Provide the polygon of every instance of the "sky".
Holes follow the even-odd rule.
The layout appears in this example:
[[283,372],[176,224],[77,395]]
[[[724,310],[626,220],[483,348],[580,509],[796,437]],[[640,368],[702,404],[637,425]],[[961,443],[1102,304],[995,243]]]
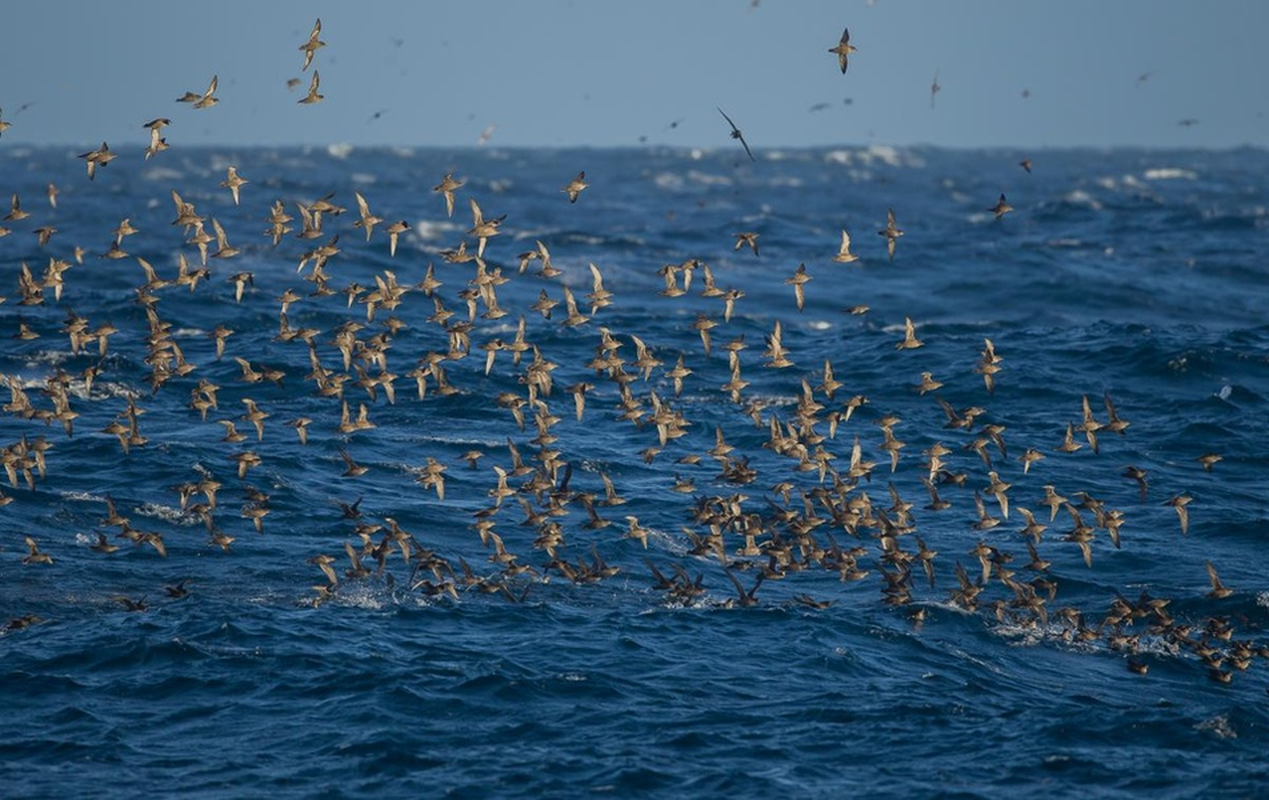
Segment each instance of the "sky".
[[[747,0],[366,0],[218,0],[214,3],[15,0],[0,7],[0,119],[10,123],[0,147],[24,144],[145,144],[144,123],[159,116],[173,120],[164,133],[171,144],[465,146],[487,133],[489,146],[730,146],[724,109],[755,149],[803,146],[904,145],[1038,147],[1099,146],[1200,147],[1269,146],[1269,92],[1264,88],[1264,38],[1269,29],[1269,3],[1262,0],[929,0]],[[301,46],[319,16],[326,45],[315,53],[323,102],[299,105],[313,70],[303,74]],[[198,110],[174,100],[187,91],[204,92],[213,74],[219,76],[218,105]],[[831,52],[847,26],[857,49],[844,76]],[[942,88],[930,103],[934,77]]]

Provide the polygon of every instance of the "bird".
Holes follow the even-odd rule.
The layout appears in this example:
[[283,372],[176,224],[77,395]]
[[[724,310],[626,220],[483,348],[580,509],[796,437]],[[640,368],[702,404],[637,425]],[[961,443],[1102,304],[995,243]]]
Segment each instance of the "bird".
[[23,211],[20,202],[19,196],[16,192],[12,194],[11,203],[11,211],[2,218],[6,221],[17,221],[28,218],[30,216],[29,212]]
[[805,299],[804,285],[813,278],[806,271],[805,263],[801,263],[797,268],[792,277],[786,279],[783,283],[794,285],[796,304],[799,311],[803,310]]
[[930,107],[934,108],[936,95],[942,88],[938,81],[938,70],[935,71],[930,90]]
[[730,137],[739,140],[751,161],[756,161],[742,133],[727,114],[718,108],[720,113],[731,127]]
[[227,178],[219,184],[223,188],[227,188],[231,191],[235,205],[239,205],[240,195],[240,187],[250,182],[239,176],[235,166],[227,166]]
[[838,253],[833,257],[833,261],[840,263],[851,263],[858,260],[858,256],[850,251],[851,238],[846,230],[842,228],[841,235],[841,241]]
[[895,252],[897,239],[903,235],[905,232],[897,227],[896,221],[893,209],[889,209],[887,215],[887,222],[886,227],[877,233],[883,236],[887,239],[887,247],[889,258],[893,262]]
[[391,224],[385,229],[389,236],[390,252],[390,256],[394,257],[399,237],[401,234],[410,229],[410,225],[403,220],[400,220]]
[[343,448],[339,448],[338,452],[345,464],[346,468],[341,477],[355,477],[363,475],[370,470],[368,467],[355,463],[350,455]]
[[2,117],[2,109],[0,109],[0,136],[5,131],[12,127],[12,124],[3,120]]
[[739,251],[743,246],[747,246],[751,249],[755,256],[759,255],[757,240],[760,234],[753,232],[741,232],[733,234],[735,241],[733,251]]
[[298,104],[312,104],[320,102],[324,99],[324,95],[317,92],[320,84],[320,76],[318,70],[315,69],[307,92],[305,96],[297,101]]
[[47,554],[41,551],[35,539],[28,535],[24,537],[24,541],[28,549],[28,554],[22,557],[21,562],[24,565],[50,565],[54,563],[53,558]]
[[194,108],[199,109],[207,108],[217,104],[220,101],[214,95],[218,85],[218,76],[214,75],[210,82],[207,90],[202,94],[188,91],[176,100],[179,102],[183,102],[192,104]]
[[447,210],[447,216],[452,217],[455,198],[454,191],[464,185],[464,182],[455,179],[452,172],[445,174],[440,183],[432,189],[435,192],[441,193],[445,198]]
[[1012,206],[1008,204],[1004,193],[1001,193],[997,202],[994,206],[986,209],[994,213],[996,219],[998,220],[1010,211],[1014,210]]
[[1214,465],[1223,459],[1222,455],[1212,452],[1210,452],[1200,456],[1196,459],[1203,467],[1205,471],[1211,471]]
[[585,171],[581,171],[561,189],[561,192],[568,194],[570,203],[575,203],[582,191],[589,187],[589,184],[585,183]]
[[837,55],[841,73],[846,74],[848,67],[848,57],[850,53],[856,52],[857,48],[849,44],[850,36],[848,27],[843,32],[839,42],[836,46],[828,50],[829,53],[833,53]]
[[1223,585],[1213,564],[1209,561],[1205,561],[1206,570],[1208,574],[1212,589],[1206,596],[1215,599],[1223,599],[1233,594],[1233,590]]
[[101,148],[81,154],[77,157],[86,159],[87,165],[87,174],[91,181],[95,176],[96,168],[100,166],[104,167],[117,156],[109,150],[107,142],[103,141]]
[[474,198],[469,198],[469,202],[473,216],[473,227],[467,231],[468,235],[476,237],[478,241],[477,258],[483,258],[486,243],[488,238],[495,236],[500,233],[499,228],[506,215],[491,219],[485,219],[481,209]]
[[318,38],[321,32],[321,21],[318,17],[315,23],[306,42],[297,47],[304,52],[304,60],[301,72],[306,71],[311,64],[316,50],[327,44]]
[[371,214],[365,197],[358,191],[354,191],[355,198],[359,209],[359,219],[353,223],[355,227],[362,228],[366,234],[366,241],[370,240],[373,228],[384,220],[382,218]]
[[1179,494],[1165,501],[1165,505],[1173,507],[1176,512],[1179,519],[1181,531],[1184,536],[1188,533],[1188,522],[1189,522],[1187,505],[1193,500],[1191,496],[1184,494]]
[[896,349],[914,349],[923,346],[924,342],[916,338],[915,331],[915,327],[910,317],[905,317],[904,329],[905,331],[904,339],[895,345]]

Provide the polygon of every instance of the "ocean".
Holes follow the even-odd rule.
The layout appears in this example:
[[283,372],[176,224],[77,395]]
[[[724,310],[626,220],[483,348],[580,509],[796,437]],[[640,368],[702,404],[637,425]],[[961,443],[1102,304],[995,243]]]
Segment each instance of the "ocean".
[[[863,148],[774,150],[608,149],[173,148],[148,159],[126,146],[89,181],[79,149],[0,147],[0,188],[30,216],[0,221],[1,396],[0,629],[0,796],[409,797],[423,796],[976,797],[1263,796],[1269,783],[1266,437],[1269,433],[1269,152]],[[436,187],[448,172],[459,182],[452,217]],[[239,204],[222,184],[231,165],[245,179]],[[586,187],[572,203],[562,188],[583,171]],[[838,260],[844,230],[857,261]],[[387,227],[404,221],[393,256]]]

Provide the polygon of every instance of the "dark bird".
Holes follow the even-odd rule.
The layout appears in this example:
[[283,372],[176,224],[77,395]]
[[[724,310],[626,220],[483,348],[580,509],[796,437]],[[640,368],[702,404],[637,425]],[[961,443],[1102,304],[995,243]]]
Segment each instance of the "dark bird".
[[848,64],[848,55],[858,49],[848,43],[850,38],[848,27],[843,32],[839,44],[834,47],[829,49],[828,52],[837,54],[839,62],[840,69],[843,75],[847,72]]
[[987,209],[995,214],[995,219],[999,220],[1002,217],[1007,213],[1013,210],[1012,206],[1008,204],[1004,193],[1001,193],[997,203],[992,207]]
[[752,161],[756,161],[742,133],[727,114],[720,108],[717,108],[731,127],[731,138],[739,140],[748,155]]

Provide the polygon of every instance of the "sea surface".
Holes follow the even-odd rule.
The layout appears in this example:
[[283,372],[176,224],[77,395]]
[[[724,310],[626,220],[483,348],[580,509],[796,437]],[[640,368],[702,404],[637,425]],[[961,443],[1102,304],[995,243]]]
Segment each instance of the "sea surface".
[[[128,145],[90,181],[77,149],[0,149],[0,197],[16,193],[28,218],[0,221],[0,385],[3,506],[0,522],[0,797],[323,797],[998,797],[1017,790],[1053,797],[1255,797],[1269,792],[1269,485],[1269,152],[1261,151],[855,149],[761,150],[751,163],[740,149],[229,149],[174,147],[149,159]],[[192,229],[178,224],[174,190],[211,237],[205,280],[178,279],[203,265]],[[305,239],[301,214],[323,198],[336,206]],[[471,201],[497,226],[477,261],[478,248]],[[459,181],[452,218],[435,187],[449,171]],[[239,205],[221,184],[230,165],[246,180]],[[275,202],[291,220],[276,245],[268,232]],[[366,241],[355,192],[381,220]],[[561,188],[583,170],[588,187],[571,203]],[[801,264],[809,277],[801,310],[790,279]],[[835,262],[844,229],[858,261]],[[904,234],[886,251],[887,210]],[[391,256],[387,226],[408,223]],[[714,322],[707,356],[698,320]],[[921,347],[902,347],[907,319]],[[744,387],[732,393],[731,351]],[[217,356],[216,327],[233,329]],[[757,253],[734,236],[756,232]]]

